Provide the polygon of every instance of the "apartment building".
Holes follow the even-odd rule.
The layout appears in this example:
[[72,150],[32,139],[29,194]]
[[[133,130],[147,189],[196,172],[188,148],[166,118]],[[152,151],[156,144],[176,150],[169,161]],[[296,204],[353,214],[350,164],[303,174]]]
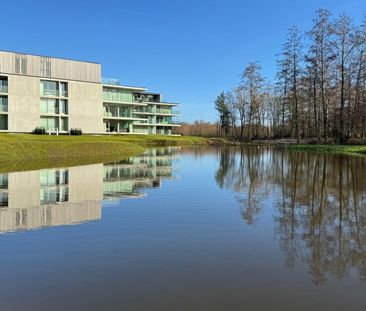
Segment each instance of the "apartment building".
[[161,94],[151,93],[144,87],[134,87],[121,85],[116,79],[102,79],[102,66],[97,63],[56,58],[4,51],[0,51],[0,132],[25,133],[31,132],[37,127],[43,128],[49,133],[56,133],[67,134],[73,128],[79,128],[86,134],[151,134],[172,135],[174,128],[180,126],[173,121],[179,114],[175,109],[178,104],[163,101]]

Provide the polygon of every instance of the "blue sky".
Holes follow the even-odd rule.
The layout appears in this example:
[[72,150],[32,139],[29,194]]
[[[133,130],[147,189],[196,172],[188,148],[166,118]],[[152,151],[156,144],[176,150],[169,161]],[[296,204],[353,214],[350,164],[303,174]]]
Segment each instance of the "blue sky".
[[239,82],[239,75],[249,61],[260,61],[265,75],[271,78],[275,71],[274,57],[278,53],[290,26],[297,25],[303,30],[309,30],[316,8],[328,8],[336,14],[343,12],[350,14],[358,23],[366,12],[366,0],[309,0],[305,1],[275,0],[241,0],[212,1],[204,0],[166,1],[162,0],[124,1],[68,1],[31,1],[19,0],[15,2],[2,0],[1,5],[1,19],[2,29],[0,49],[77,59],[95,61],[102,63],[104,77],[119,78],[123,84],[148,87],[152,91],[161,92],[166,100],[181,103],[182,121],[190,121],[198,119],[215,120],[213,102],[219,92],[235,87]]

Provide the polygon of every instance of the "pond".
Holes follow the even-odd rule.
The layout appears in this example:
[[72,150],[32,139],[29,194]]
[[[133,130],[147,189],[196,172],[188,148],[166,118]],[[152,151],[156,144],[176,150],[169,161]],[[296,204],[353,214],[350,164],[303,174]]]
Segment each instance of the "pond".
[[148,149],[143,155],[112,163],[22,172],[0,173],[0,310],[195,310],[364,310],[366,287],[366,157],[360,157],[294,152],[266,147],[165,147]]

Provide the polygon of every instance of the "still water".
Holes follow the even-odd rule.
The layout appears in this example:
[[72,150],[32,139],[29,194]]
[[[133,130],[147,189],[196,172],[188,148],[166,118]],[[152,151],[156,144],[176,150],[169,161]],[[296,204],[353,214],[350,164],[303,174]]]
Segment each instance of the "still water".
[[290,152],[266,147],[183,149],[167,147],[149,150],[143,155],[114,163],[24,172],[0,173],[0,310],[170,310],[250,310],[366,310],[366,158]]

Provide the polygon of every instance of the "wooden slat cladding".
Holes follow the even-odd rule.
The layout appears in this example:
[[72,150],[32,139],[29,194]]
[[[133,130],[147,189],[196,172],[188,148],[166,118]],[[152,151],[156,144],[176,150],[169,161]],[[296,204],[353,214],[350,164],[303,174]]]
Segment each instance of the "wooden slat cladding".
[[11,52],[0,51],[0,73],[9,74],[18,74],[39,77],[66,80],[70,80],[90,82],[101,83],[101,64],[70,60],[38,56],[34,55],[22,54]]

